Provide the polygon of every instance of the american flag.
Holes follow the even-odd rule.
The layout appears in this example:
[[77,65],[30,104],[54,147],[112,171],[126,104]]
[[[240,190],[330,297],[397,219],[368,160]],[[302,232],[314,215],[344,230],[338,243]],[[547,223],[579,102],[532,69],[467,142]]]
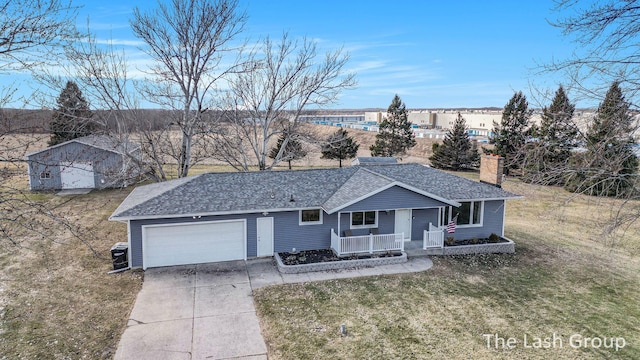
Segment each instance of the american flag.
[[455,233],[457,218],[458,216],[457,213],[455,217],[451,219],[446,228],[447,233],[451,234],[454,233]]

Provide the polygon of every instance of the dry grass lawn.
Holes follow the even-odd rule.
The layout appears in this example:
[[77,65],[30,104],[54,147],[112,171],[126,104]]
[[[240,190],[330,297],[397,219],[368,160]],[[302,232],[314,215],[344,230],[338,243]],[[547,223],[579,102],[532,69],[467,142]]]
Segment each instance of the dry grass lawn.
[[[255,291],[255,297],[271,359],[314,359],[337,358],[374,359],[640,359],[640,308],[637,303],[640,296],[640,223],[605,237],[601,231],[619,202],[610,199],[598,201],[588,197],[572,196],[559,189],[539,187],[511,181],[505,185],[507,189],[526,196],[523,200],[508,203],[506,234],[516,242],[517,255],[434,257],[434,269],[423,273],[384,276],[272,287]],[[624,338],[625,346],[619,350],[581,346],[574,335],[585,337],[613,338]],[[513,349],[488,347],[485,334],[496,334],[504,339],[516,338]],[[534,348],[536,338],[554,338],[560,338],[548,348]],[[341,323],[347,324],[348,335],[343,337],[338,330]]]
[[[50,208],[55,215],[66,219],[73,227],[68,229],[42,215],[37,219],[43,224],[45,233],[41,236],[13,229],[14,239],[19,245],[13,245],[4,237],[0,243],[0,354],[2,359],[111,359],[114,354],[142,280],[142,273],[138,271],[107,275],[112,268],[110,249],[113,243],[127,240],[126,225],[107,222],[107,218],[131,190],[109,190],[105,191],[94,191],[90,194],[63,198],[52,194],[40,193],[31,195],[31,200]],[[14,185],[26,187],[26,176],[14,180]],[[71,231],[77,232],[77,238]]]

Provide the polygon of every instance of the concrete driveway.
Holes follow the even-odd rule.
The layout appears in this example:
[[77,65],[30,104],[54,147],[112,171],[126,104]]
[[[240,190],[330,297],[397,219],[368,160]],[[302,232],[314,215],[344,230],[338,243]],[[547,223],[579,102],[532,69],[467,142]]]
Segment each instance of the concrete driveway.
[[261,334],[258,318],[255,311],[247,267],[244,261],[159,268],[145,270],[145,279],[129,319],[128,326],[122,337],[114,359],[147,359],[152,360],[175,359],[267,359],[266,347]]
[[316,281],[343,278],[424,271],[433,266],[429,257],[411,258],[406,263],[365,268],[297,274],[280,274],[272,259],[262,259],[158,268],[146,270],[142,289],[139,293],[114,358],[118,360],[144,360],[247,359],[267,359],[267,351],[261,332],[252,297],[252,289],[278,284]]

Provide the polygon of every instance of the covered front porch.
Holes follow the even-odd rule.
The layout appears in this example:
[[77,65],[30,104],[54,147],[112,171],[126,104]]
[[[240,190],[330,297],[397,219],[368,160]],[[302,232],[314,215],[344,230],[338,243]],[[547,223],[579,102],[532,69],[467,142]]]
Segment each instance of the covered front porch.
[[394,252],[404,252],[407,246],[415,247],[418,242],[421,249],[442,249],[444,242],[444,229],[433,224],[439,222],[440,207],[436,208],[416,209],[398,209],[375,211],[357,211],[346,213],[338,213],[338,229],[331,229],[331,249],[339,256],[349,256],[361,254],[370,254]]

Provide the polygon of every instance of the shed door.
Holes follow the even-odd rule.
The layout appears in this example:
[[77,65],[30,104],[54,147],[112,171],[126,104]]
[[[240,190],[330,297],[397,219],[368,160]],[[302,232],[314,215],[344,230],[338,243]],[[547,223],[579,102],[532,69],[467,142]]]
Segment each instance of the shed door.
[[245,259],[245,247],[246,241],[245,220],[233,220],[230,221],[207,222],[143,227],[143,268],[214,262]]
[[75,189],[94,188],[95,186],[93,167],[91,163],[85,162],[64,162],[60,164],[61,189]]

